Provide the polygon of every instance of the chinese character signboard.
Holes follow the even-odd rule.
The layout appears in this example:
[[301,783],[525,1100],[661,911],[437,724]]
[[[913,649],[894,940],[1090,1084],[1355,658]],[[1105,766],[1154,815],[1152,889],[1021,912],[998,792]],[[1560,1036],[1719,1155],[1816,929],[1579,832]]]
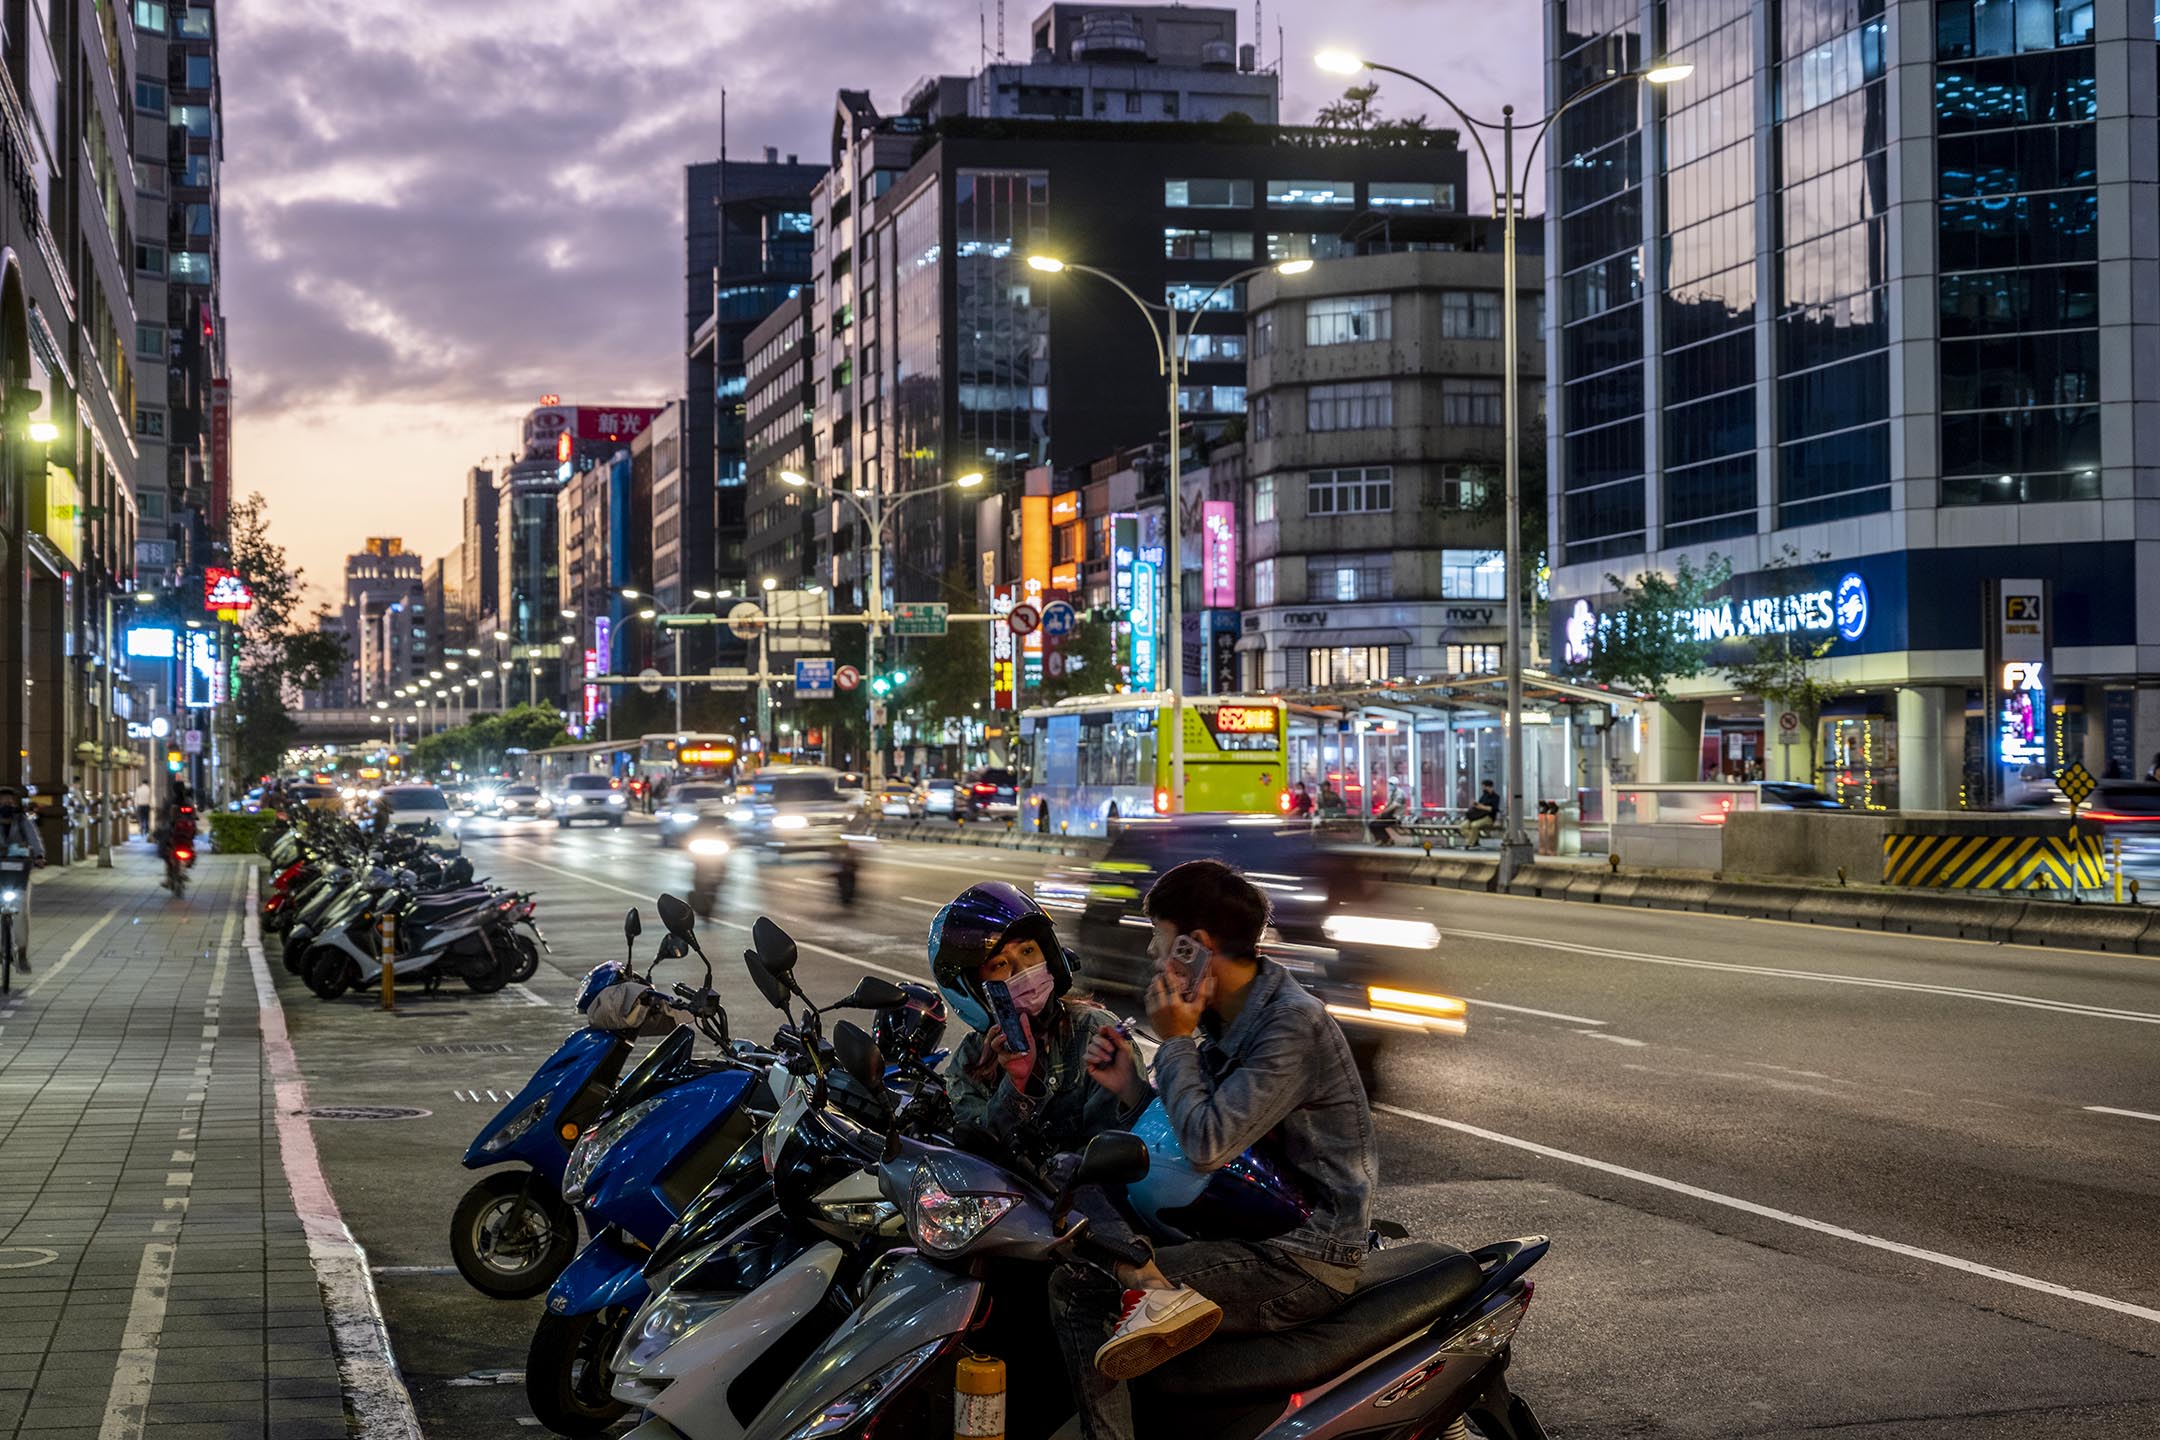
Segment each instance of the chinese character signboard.
[[210,567],[205,569],[205,610],[242,612],[252,609],[254,603],[251,589],[237,573],[229,569]]
[[794,663],[794,693],[797,700],[831,700],[834,695],[835,661],[829,657],[797,658]]
[[184,703],[187,708],[196,709],[209,708],[215,704],[218,693],[219,666],[216,636],[206,629],[187,631],[185,651]]
[[211,385],[210,448],[211,474],[211,514],[222,517],[229,512],[231,488],[231,381],[227,378],[212,378]]
[[[1003,617],[990,622],[990,661],[993,708],[1002,711],[1014,710],[1019,640]],[[1010,613],[1016,605],[1017,586],[1001,585],[992,588],[990,606],[992,614],[1002,617]]]
[[1234,609],[1237,603],[1237,556],[1235,508],[1231,501],[1204,501],[1202,524],[1202,606],[1207,609]]
[[1131,622],[1131,651],[1130,682],[1134,691],[1145,693],[1157,689],[1157,655],[1159,636],[1159,571],[1156,562],[1138,559],[1133,566]]

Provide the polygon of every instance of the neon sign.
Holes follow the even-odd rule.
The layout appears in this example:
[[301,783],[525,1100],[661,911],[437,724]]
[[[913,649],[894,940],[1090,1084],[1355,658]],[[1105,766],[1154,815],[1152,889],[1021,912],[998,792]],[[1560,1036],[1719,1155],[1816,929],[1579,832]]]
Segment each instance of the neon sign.
[[1158,594],[1158,567],[1153,561],[1141,559],[1132,564],[1131,635],[1131,683],[1134,691],[1151,692],[1157,688]]
[[1210,500],[1203,503],[1202,536],[1203,541],[1202,602],[1204,609],[1233,609],[1237,603],[1236,565],[1237,555],[1235,512],[1231,502]]
[[2001,763],[2012,766],[2045,765],[2047,753],[2046,721],[2048,710],[2042,661],[2013,661],[2004,663],[2000,673],[2001,708],[1997,718]]
[[251,589],[237,573],[229,569],[210,567],[205,570],[205,609],[212,611],[245,611],[251,609],[254,603]]

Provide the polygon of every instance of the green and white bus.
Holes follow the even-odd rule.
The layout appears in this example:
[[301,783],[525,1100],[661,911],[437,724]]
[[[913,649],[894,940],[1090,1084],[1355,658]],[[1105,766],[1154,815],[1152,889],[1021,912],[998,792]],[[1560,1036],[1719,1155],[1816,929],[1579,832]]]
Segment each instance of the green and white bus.
[[[1033,828],[1046,813],[1050,833],[1106,834],[1124,819],[1166,813],[1171,809],[1172,711],[1168,692],[1081,697],[1020,714],[1014,767],[1021,776],[1019,823]],[[1184,730],[1186,812],[1279,813],[1286,803],[1286,706],[1279,697],[1186,696],[1180,711]]]

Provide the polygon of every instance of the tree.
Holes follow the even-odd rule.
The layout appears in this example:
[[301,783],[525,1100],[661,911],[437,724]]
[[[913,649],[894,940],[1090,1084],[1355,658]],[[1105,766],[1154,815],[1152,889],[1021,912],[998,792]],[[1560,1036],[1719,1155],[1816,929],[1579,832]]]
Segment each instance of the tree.
[[274,774],[298,732],[290,712],[288,695],[321,687],[344,666],[347,657],[342,639],[322,628],[327,606],[303,615],[304,571],[289,565],[284,548],[270,540],[267,502],[256,492],[231,510],[231,566],[250,587],[254,604],[240,621],[235,642],[240,681],[233,728],[236,762],[242,775]]
[[[1821,676],[1819,666],[1835,644],[1835,634],[1818,640],[1786,629],[1782,633],[1756,635],[1750,639],[1748,658],[1723,668],[1725,676],[1738,691],[1760,697],[1770,710],[1792,710],[1807,744],[1808,777],[1812,778],[1816,768],[1815,740],[1823,707],[1836,691]],[[1794,545],[1787,544],[1764,568],[1784,573],[1805,563]],[[1818,552],[1813,561],[1828,560],[1828,552]]]
[[1341,98],[1322,106],[1315,116],[1315,128],[1347,134],[1365,135],[1380,139],[1394,138],[1426,131],[1429,127],[1425,114],[1389,119],[1381,115],[1375,102],[1380,87],[1377,79],[1361,85],[1347,87]]
[[[1670,575],[1643,571],[1632,582],[1610,573],[1606,581],[1619,600],[1578,637],[1589,654],[1567,666],[1573,675],[1600,684],[1644,692],[1667,700],[1672,682],[1698,677],[1709,668],[1710,640],[1696,629],[1693,616],[1731,576],[1730,562],[1713,553],[1699,569],[1683,555]],[[1587,604],[1577,614],[1587,615]]]

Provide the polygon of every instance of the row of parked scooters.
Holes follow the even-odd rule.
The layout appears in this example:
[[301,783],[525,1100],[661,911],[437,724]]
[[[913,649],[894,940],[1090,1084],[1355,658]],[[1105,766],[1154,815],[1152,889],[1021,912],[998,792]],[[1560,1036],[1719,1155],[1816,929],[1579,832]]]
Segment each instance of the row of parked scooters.
[[[1073,1427],[1073,1403],[1046,1313],[1046,1278],[1055,1264],[1089,1256],[1086,1220],[1071,1213],[1076,1186],[1139,1186],[1150,1166],[1150,1148],[1131,1133],[1099,1135],[1074,1162],[957,1127],[939,1074],[946,1010],[936,989],[866,975],[844,999],[817,1006],[795,980],[796,944],[768,917],[757,921],[744,965],[783,1023],[763,1044],[733,1037],[685,902],[665,894],[656,903],[667,934],[645,973],[634,968],[640,913],[625,916],[626,958],[591,972],[578,1001],[587,1020],[478,1134],[463,1163],[485,1173],[457,1207],[451,1240],[459,1270],[481,1291],[503,1299],[547,1295],[526,1362],[527,1396],[539,1421],[562,1436],[596,1435],[642,1410],[633,1440],[856,1440],[954,1436],[958,1386],[980,1433],[1041,1440]],[[1133,1412],[1145,1440],[1202,1435],[1308,1440],[1362,1434],[1433,1440],[1465,1434],[1465,1418],[1490,1440],[1541,1440],[1544,1431],[1506,1384],[1511,1338],[1532,1296],[1527,1272],[1547,1248],[1537,1236],[1467,1252],[1428,1242],[1384,1246],[1378,1230],[1356,1295],[1330,1317],[1287,1333],[1218,1337],[1135,1382]],[[703,982],[659,988],[658,966],[693,953],[704,965]],[[662,1038],[624,1074],[639,1035]],[[993,1388],[1003,1419],[979,1430]]]
[[261,909],[264,932],[282,943],[285,966],[326,1001],[380,983],[386,964],[399,986],[418,986],[431,994],[447,979],[460,979],[472,992],[489,993],[533,976],[546,942],[534,919],[534,897],[474,880],[469,859],[441,854],[429,846],[425,834],[376,833],[332,813],[302,810],[268,848],[272,877]]

